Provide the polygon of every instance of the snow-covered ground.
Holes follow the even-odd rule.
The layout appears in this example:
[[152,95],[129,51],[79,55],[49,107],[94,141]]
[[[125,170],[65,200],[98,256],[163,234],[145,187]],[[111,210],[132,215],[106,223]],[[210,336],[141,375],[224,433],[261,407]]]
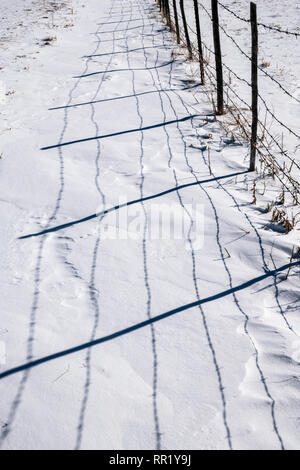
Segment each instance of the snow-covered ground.
[[[188,68],[151,0],[68,0],[62,1],[2,0],[6,8],[0,21],[2,98],[0,118],[0,206],[1,228],[0,417],[1,449],[299,449],[300,317],[298,257],[291,258],[292,248],[300,246],[297,228],[285,235],[264,210],[269,198],[259,195],[256,206],[252,204],[253,175],[247,174],[246,147],[229,141],[212,115],[211,104],[187,73]],[[172,208],[176,220],[185,220],[184,237],[152,237],[159,227],[169,229],[167,208]],[[156,210],[165,210],[162,221],[154,215]],[[298,110],[290,107],[295,126]],[[293,19],[284,18],[293,30]]]

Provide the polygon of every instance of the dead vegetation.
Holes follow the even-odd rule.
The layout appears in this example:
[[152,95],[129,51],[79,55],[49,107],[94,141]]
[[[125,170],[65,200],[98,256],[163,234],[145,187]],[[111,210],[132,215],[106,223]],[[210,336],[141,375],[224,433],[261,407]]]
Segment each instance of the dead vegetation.
[[42,38],[42,43],[44,46],[49,45],[50,45],[54,42],[57,41],[57,37],[55,36],[49,36],[47,37],[43,39]]
[[263,59],[262,63],[260,65],[261,68],[266,68],[270,67],[271,63],[268,61],[264,59]]
[[[252,174],[252,204],[259,206],[262,195],[264,207],[261,212],[271,213],[272,224],[282,225],[286,234],[296,228],[297,223],[296,218],[293,214],[293,208],[299,205],[300,181],[300,162],[298,163],[296,156],[300,149],[300,145],[296,147],[291,157],[288,153],[285,145],[283,132],[279,135],[273,134],[271,130],[275,116],[266,108],[265,115],[259,122],[258,128],[257,151],[258,156],[257,175]],[[245,159],[249,156],[251,136],[251,107],[237,95],[234,82],[232,78],[234,73],[229,68],[228,75],[224,81],[225,114],[218,117],[218,121],[224,130],[223,145],[240,145],[248,149]],[[184,32],[180,29],[181,42],[176,51],[172,51],[172,59],[179,55],[185,55],[189,80],[194,83],[199,83],[199,62],[198,51],[192,43],[188,52]],[[217,108],[215,103],[216,85],[214,70],[214,64],[211,64],[211,52],[203,43],[203,60],[205,67],[205,86],[201,88],[201,93],[205,93],[213,109],[214,120],[217,120]],[[263,69],[272,66],[270,60],[263,58],[259,66]],[[209,145],[207,145],[209,171],[212,175],[212,165]],[[175,25],[172,23],[172,31],[175,37]],[[197,90],[193,95],[198,103]],[[246,190],[250,190],[247,182],[245,183]]]
[[296,219],[295,216],[289,216],[284,208],[279,210],[276,206],[273,210],[272,215],[272,222],[282,225],[284,229],[286,234],[287,234],[292,230],[294,229],[296,223]]

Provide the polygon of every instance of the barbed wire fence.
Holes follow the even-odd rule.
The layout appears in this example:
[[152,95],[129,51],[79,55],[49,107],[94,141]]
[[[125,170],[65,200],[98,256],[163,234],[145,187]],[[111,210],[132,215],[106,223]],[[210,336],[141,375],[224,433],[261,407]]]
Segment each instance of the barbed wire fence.
[[[279,180],[283,192],[290,193],[293,205],[299,204],[300,185],[298,181],[299,173],[294,174],[294,170],[300,170],[300,163],[296,159],[295,150],[292,154],[284,148],[283,139],[280,143],[278,136],[273,134],[267,124],[267,116],[281,128],[297,139],[296,149],[300,148],[300,135],[279,117],[267,102],[258,89],[258,72],[262,73],[270,81],[284,94],[294,101],[300,103],[298,97],[294,95],[270,73],[258,65],[259,34],[260,28],[292,37],[298,40],[300,33],[259,22],[257,16],[257,10],[255,2],[250,2],[250,13],[249,18],[244,18],[223,3],[217,0],[211,0],[210,10],[198,0],[192,0],[194,12],[193,28],[187,19],[184,0],[155,0],[164,20],[171,31],[175,33],[177,42],[187,48],[188,58],[199,63],[199,77],[201,85],[211,85],[210,93],[216,115],[221,116],[225,114],[229,114],[240,130],[243,138],[250,146],[250,160],[249,171],[254,171],[257,167],[257,156],[259,159],[261,172]],[[242,77],[224,62],[221,49],[220,30],[249,63],[249,76],[248,80]],[[222,9],[240,21],[249,25],[249,38],[251,42],[251,55],[244,51],[235,39],[220,22]],[[203,13],[210,20],[212,27],[213,48],[207,45],[201,33],[200,16],[199,12]],[[234,88],[231,77],[247,86],[251,93],[251,103],[247,103]],[[212,56],[215,62],[214,67],[209,63]],[[224,77],[224,70],[228,73],[228,81]],[[211,93],[216,93],[216,100]],[[277,155],[273,152],[276,147]],[[279,159],[278,155],[284,158]]]

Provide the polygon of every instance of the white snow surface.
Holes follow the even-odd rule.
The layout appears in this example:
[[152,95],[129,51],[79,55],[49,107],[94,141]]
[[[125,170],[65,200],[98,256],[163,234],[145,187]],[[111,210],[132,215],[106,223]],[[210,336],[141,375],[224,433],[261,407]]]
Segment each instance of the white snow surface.
[[[188,67],[151,0],[68,0],[62,1],[2,0],[0,26],[1,46],[0,81],[3,88],[0,118],[0,215],[1,305],[0,344],[0,444],[2,449],[294,449],[300,448],[300,333],[299,266],[295,257],[291,269],[277,270],[290,263],[293,246],[299,247],[299,232],[295,229],[286,236],[271,221],[263,194],[254,206],[251,187],[254,176],[247,173],[246,147],[227,141],[221,128],[212,115],[211,105],[188,78]],[[145,235],[148,228],[157,228],[150,215],[154,204],[174,205],[175,214],[186,213],[188,224],[184,239],[154,240]],[[121,219],[127,208],[119,207],[104,215],[103,210],[119,205],[120,200],[134,201],[131,215],[139,214],[139,223],[126,231]],[[200,214],[204,207],[204,245],[197,246],[191,237],[196,207]],[[122,226],[122,239],[114,240],[104,236],[103,227]],[[291,115],[295,124],[300,105],[292,104]],[[295,10],[283,7],[292,2],[277,2],[287,15]],[[295,18],[285,17],[286,24],[294,25]]]

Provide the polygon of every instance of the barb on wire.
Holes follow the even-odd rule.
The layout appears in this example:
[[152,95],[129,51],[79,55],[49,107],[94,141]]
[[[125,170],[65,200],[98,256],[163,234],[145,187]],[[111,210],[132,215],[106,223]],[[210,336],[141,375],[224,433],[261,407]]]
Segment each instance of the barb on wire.
[[[279,148],[280,152],[292,162],[293,162],[295,166],[299,169],[300,169],[300,165],[285,151],[283,149],[280,145],[276,139],[269,131],[264,123],[259,119],[258,120],[258,121],[260,125],[276,146]],[[228,82],[224,81],[224,84],[244,106],[246,106],[247,110],[251,111],[251,106],[240,96],[238,94],[230,85]],[[264,104],[267,110],[275,120],[279,120],[276,117],[269,108],[268,108],[266,103],[264,102]],[[284,124],[279,121],[279,122],[282,126],[286,128],[289,132],[293,133],[296,137],[300,137]],[[232,100],[227,96],[227,98],[232,102],[230,103],[234,104]],[[208,63],[207,65],[208,67],[212,69],[212,68]],[[264,101],[263,98],[259,95],[262,100]],[[223,63],[223,64],[226,68],[226,64]],[[242,80],[244,80],[239,77],[236,77]],[[229,67],[227,69],[231,70]],[[204,46],[206,47],[205,43]],[[232,73],[234,73],[233,70]]]
[[[258,93],[259,98],[267,111],[270,115],[279,125],[283,127],[296,138],[300,139],[300,135],[293,130],[285,124],[273,113],[260,93]],[[250,82],[244,78],[240,76],[223,61],[223,65],[235,78],[244,83],[251,88],[252,86]],[[249,108],[249,106],[233,89],[228,83],[224,82],[224,83],[235,95],[241,102]],[[203,45],[208,52],[215,54],[213,50],[202,40]],[[190,31],[194,34],[196,34],[194,30],[189,26]],[[194,46],[192,46],[193,50],[195,50]],[[251,111],[251,106],[250,109]]]
[[[282,84],[271,75],[263,69],[259,68],[260,71],[269,78],[280,87],[281,90],[291,98],[300,103],[300,100],[293,95],[287,90],[282,86]],[[252,60],[250,56],[243,51],[243,50],[231,35],[229,35],[224,27],[220,24],[220,27],[224,33],[235,45],[241,53],[243,55],[251,62],[252,62]],[[209,12],[205,6],[200,3],[201,8],[205,11],[212,21],[213,21],[212,15]]]
[[[280,166],[277,160],[275,155],[271,153],[269,149],[265,144],[262,138],[258,135],[258,139],[260,146],[257,146],[257,151],[260,155],[261,159],[268,167],[272,168],[272,174],[282,185],[289,194],[295,199],[295,194],[298,194],[300,191],[299,183],[289,174],[285,172],[285,167]],[[241,129],[247,142],[251,140],[250,131],[251,126],[249,122],[247,117],[236,105],[232,99],[228,95],[228,99],[231,103],[231,107],[226,108],[232,116],[236,123]],[[291,188],[287,185],[288,183],[283,180],[277,172],[281,172],[291,185]],[[207,68],[206,71],[207,76],[212,84],[211,76],[214,73],[207,74]],[[248,130],[242,122],[241,123],[240,117],[244,118],[244,121],[248,128]],[[262,152],[261,146],[262,147],[267,151],[268,155]],[[233,111],[234,109],[238,113],[237,117]],[[292,158],[291,160],[295,165],[295,162]]]
[[[258,119],[260,130],[260,134],[257,141],[257,151],[261,160],[265,164],[265,168],[272,170],[272,176],[277,178],[285,190],[291,194],[294,199],[300,191],[300,185],[289,172],[294,165],[300,170],[300,165],[288,153],[278,141],[278,139],[270,132],[265,123]],[[251,107],[235,90],[232,85],[224,80],[224,84],[227,89],[227,109],[241,130],[240,139],[245,140],[249,143],[251,136],[251,130],[250,117]],[[280,120],[272,111],[260,93],[258,95],[267,112],[279,125],[283,127],[298,139],[300,139],[299,135]],[[216,87],[215,69],[210,65],[208,60],[205,60],[205,74],[214,91]],[[269,145],[270,142],[274,143],[282,156],[288,158],[291,163],[290,169],[288,171],[285,162],[282,164],[278,162],[278,156],[271,152]],[[223,61],[223,66],[231,75],[251,88],[252,86],[248,80],[240,76],[225,63]],[[252,61],[251,57],[246,54],[232,36],[230,36],[222,25],[219,25],[225,34],[251,63]],[[276,83],[286,94],[300,103],[300,101],[292,95],[273,77],[262,69],[260,69],[263,73]],[[190,48],[192,52],[192,58],[198,59],[198,50],[195,44],[191,41]],[[202,40],[203,46],[207,53],[215,55],[215,52]],[[197,32],[187,23],[188,30],[197,38]],[[242,104],[246,107],[242,109],[232,98],[232,94]],[[208,10],[199,2],[200,6],[205,10],[212,22],[214,20]],[[180,30],[183,45],[185,45],[185,33],[181,27]],[[251,22],[230,11],[236,17],[249,23]],[[182,17],[179,12],[179,17],[182,23]],[[227,9],[227,7],[219,2],[219,4]],[[212,92],[206,91],[208,95]],[[226,129],[223,123],[220,124]],[[269,142],[265,140],[266,136]]]
[[[257,23],[259,27],[260,26],[273,31],[289,35],[294,36],[297,38],[300,37],[300,33],[287,30],[284,30],[278,27],[269,25],[262,23]],[[250,23],[250,19],[247,19],[242,17],[235,12],[230,9],[230,8],[219,1],[218,2],[219,4],[222,8],[226,10],[235,17],[241,21],[248,23]]]

